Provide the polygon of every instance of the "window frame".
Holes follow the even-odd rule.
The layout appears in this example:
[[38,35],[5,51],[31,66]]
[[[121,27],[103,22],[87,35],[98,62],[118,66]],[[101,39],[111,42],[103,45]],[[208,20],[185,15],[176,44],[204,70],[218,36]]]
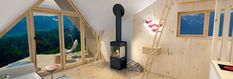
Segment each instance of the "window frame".
[[[208,37],[209,25],[209,21],[210,11],[212,10],[200,10],[198,11],[190,11],[182,12],[178,12],[177,21],[177,31],[176,36],[179,37]],[[199,35],[189,34],[181,34],[180,31],[181,27],[180,26],[181,20],[180,22],[181,18],[179,18],[183,15],[192,14],[197,14],[198,13],[203,13],[204,15],[204,21],[203,34]]]
[[[61,61],[64,61],[60,64],[62,64],[62,69],[58,69],[57,71],[59,71],[67,69],[78,66],[82,65],[90,61],[88,60],[90,59],[86,59],[85,55],[87,51],[86,50],[87,46],[86,48],[85,41],[86,41],[85,36],[85,28],[89,26],[90,26],[86,21],[85,19],[80,13],[78,9],[78,7],[75,7],[73,1],[68,0],[68,5],[69,3],[74,10],[70,11],[64,10],[58,10],[54,9],[44,8],[39,7],[39,5],[45,0],[39,0],[34,4],[26,11],[14,20],[1,31],[0,32],[0,38],[5,35],[6,31],[7,32],[17,24],[23,17],[27,17],[27,28],[28,36],[29,52],[30,61],[35,64],[35,68],[37,65],[36,59],[35,42],[34,38],[35,34],[34,25],[33,19],[34,20],[33,16],[33,12],[38,12],[54,14],[58,14],[59,16],[59,22],[60,28],[63,24],[63,17],[64,15],[68,16],[79,17],[80,19],[80,25],[81,43],[81,53],[82,57],[81,58],[81,62],[70,66],[65,67],[64,65],[65,59],[65,53],[62,53],[61,56]],[[59,39],[60,41],[63,37],[64,39],[64,31],[61,31],[65,29],[59,29]],[[36,71],[41,75],[45,75],[49,73],[44,72],[40,72]],[[64,48],[60,48],[63,52],[64,50]],[[62,46],[64,47],[64,44],[60,46]]]

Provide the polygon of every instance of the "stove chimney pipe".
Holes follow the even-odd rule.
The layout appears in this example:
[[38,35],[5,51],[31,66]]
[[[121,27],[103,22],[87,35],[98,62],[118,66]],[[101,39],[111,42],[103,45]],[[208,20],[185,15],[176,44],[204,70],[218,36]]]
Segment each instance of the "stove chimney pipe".
[[122,22],[121,24],[122,20],[122,16],[124,15],[124,9],[122,5],[120,4],[115,4],[113,8],[113,12],[116,17],[116,42],[121,42],[121,30]]

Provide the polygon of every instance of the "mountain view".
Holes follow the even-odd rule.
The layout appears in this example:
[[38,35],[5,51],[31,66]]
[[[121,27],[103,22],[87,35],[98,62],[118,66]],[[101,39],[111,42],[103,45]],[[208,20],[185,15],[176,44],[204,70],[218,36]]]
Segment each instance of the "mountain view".
[[[182,15],[180,19],[180,33],[183,34],[188,34],[201,35],[203,34],[204,22],[204,18],[205,14],[204,13],[200,13],[198,14],[192,14]],[[213,35],[214,19],[215,14],[213,11],[211,12],[210,13],[209,21],[208,36],[212,36]],[[225,12],[221,12],[220,19],[220,23],[219,36],[222,36],[223,27],[224,13]],[[233,22],[233,12],[231,12],[231,18],[230,23],[229,36],[232,36]]]
[[[6,66],[7,64],[15,62],[24,58],[29,57],[28,41],[26,17],[25,17],[3,36],[1,37],[0,38],[0,67]],[[37,54],[54,54],[59,53],[59,38],[58,17],[56,16],[34,16],[35,34],[36,44],[36,48]],[[77,28],[67,16],[64,16],[64,28],[65,44],[65,48],[69,49],[70,47],[71,49],[74,40],[77,39],[79,43],[79,44],[76,48],[77,52],[81,50],[80,39],[80,32]]]

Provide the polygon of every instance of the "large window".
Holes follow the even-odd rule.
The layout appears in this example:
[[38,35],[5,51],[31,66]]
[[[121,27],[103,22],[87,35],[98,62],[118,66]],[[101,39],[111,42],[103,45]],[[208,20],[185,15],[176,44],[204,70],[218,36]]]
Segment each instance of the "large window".
[[[213,34],[214,19],[215,13],[214,11],[202,11],[198,12],[191,12],[179,13],[178,17],[179,17],[178,29],[179,29],[177,33],[177,36],[212,36]],[[224,11],[222,11],[221,14],[220,19],[220,23],[219,36],[222,36],[224,15]],[[229,31],[229,36],[232,36],[233,22],[233,15],[232,17],[233,13],[232,11],[231,15],[231,19]]]
[[4,36],[0,37],[0,67],[2,67],[14,62],[22,60],[29,60],[29,54],[28,43],[27,22],[27,18],[25,17],[20,21],[11,29],[7,32]]

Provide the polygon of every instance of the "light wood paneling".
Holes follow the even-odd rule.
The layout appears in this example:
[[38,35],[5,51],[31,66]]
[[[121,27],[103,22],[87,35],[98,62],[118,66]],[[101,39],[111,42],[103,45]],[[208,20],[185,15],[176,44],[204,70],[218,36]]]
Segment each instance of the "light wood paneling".
[[58,19],[59,17],[59,48],[60,46],[59,50],[60,48],[61,58],[61,63],[62,69],[65,69],[65,52],[64,51],[65,45],[64,40],[65,42],[64,37],[64,25],[63,21],[64,23],[63,18],[63,14],[61,14],[63,13],[59,14]]
[[[159,47],[159,48],[155,48],[155,47],[152,49],[151,46],[144,46],[144,47],[142,47],[142,53],[144,53],[144,54],[152,55],[151,52],[157,52],[157,53],[161,53],[161,48]],[[151,51],[152,50],[152,51]]]
[[210,11],[205,11],[204,14],[205,12],[204,21],[204,33],[203,31],[204,35],[205,36],[207,37],[208,36],[209,26],[209,22],[210,18],[209,20],[210,15]]
[[[177,19],[178,12],[180,11],[177,5],[174,5],[172,8],[167,20],[166,29],[165,27],[163,35],[164,34],[161,39],[161,43],[159,45],[161,48],[161,55],[157,56],[152,67],[151,72],[161,75],[160,76],[154,78],[161,79],[208,79],[209,75],[210,53],[211,44],[211,40],[210,39],[202,38],[190,38],[176,37],[178,20]],[[146,57],[147,59],[148,55],[142,53],[142,47],[146,45],[151,45],[153,38],[153,34],[151,34],[146,28],[145,29],[143,24],[145,17],[155,17],[157,20],[161,14],[161,7],[159,7],[163,4],[164,0],[158,0],[158,1],[135,15],[133,21],[133,25],[132,50],[132,59],[144,65],[145,65]],[[153,15],[156,14],[156,16]]]
[[81,58],[84,64],[85,62],[85,55],[86,51],[85,46],[85,30],[84,26],[85,28],[84,24],[84,20],[82,19],[80,20],[80,24],[81,32],[80,30],[81,34],[81,50],[82,52],[81,53],[82,57]]
[[[208,79],[209,77],[210,58],[211,54],[211,48],[216,50],[214,50],[215,53],[212,53],[213,58],[212,59],[216,60],[220,58],[220,54],[216,53],[223,51],[221,49],[222,39],[217,36],[218,33],[215,34],[214,41],[216,45],[215,46],[217,47],[211,47],[212,43],[211,37],[177,37],[176,34],[179,30],[179,28],[177,28],[178,23],[178,12],[180,12],[185,11],[182,13],[185,13],[189,11],[196,11],[201,10],[203,11],[214,10],[214,4],[212,4],[216,2],[208,2],[198,3],[193,6],[190,4],[180,5],[176,5],[172,8],[171,12],[168,17],[168,23],[164,31],[164,34],[161,39],[161,44],[159,45],[161,48],[161,55],[157,56],[152,67],[151,72],[154,73],[159,74],[164,78],[157,78],[160,79]],[[152,40],[154,35],[150,33],[143,25],[145,18],[150,17],[155,17],[155,19],[159,19],[159,17],[161,14],[161,6],[164,0],[159,0],[135,15],[133,19],[133,25],[132,50],[132,59],[144,65],[145,65],[146,57],[147,59],[148,55],[142,53],[142,47],[146,45],[151,45]],[[223,50],[226,52],[229,52],[231,40],[228,36],[225,42],[225,46],[227,44]],[[219,5],[217,5],[222,7],[218,9],[218,14],[215,15],[215,17],[220,17],[220,9],[221,11],[223,5]],[[229,53],[227,58],[227,56],[222,56],[222,59],[229,59]],[[220,20],[215,18],[215,22]],[[230,4],[233,2],[227,2]],[[219,25],[219,23],[214,25]],[[224,53],[224,55],[228,55],[226,54]],[[153,15],[156,14],[156,16]],[[204,17],[207,18],[207,16]],[[233,60],[232,57],[231,60]],[[229,23],[224,23],[227,24]],[[204,29],[207,30],[209,29]]]
[[207,1],[215,1],[213,0],[175,0],[178,5],[189,4],[199,3]]
[[60,8],[64,11],[75,11],[71,4],[70,4],[68,0],[54,0]]
[[218,0],[216,0],[215,7],[215,11],[214,26],[213,35],[212,39],[211,54],[211,59],[218,59],[218,60],[221,58],[216,56],[220,56],[220,52],[217,52],[217,47],[219,34],[218,36],[219,32],[220,24],[220,17],[221,11],[222,1]]
[[225,4],[224,19],[223,29],[222,34],[222,36],[223,40],[222,38],[221,53],[220,54],[221,60],[225,61],[229,61],[229,60],[230,52],[229,54],[227,47],[228,49],[229,44],[228,46],[229,43],[228,42],[229,29],[230,25],[231,9],[229,2],[231,0],[224,0],[227,1],[223,4]]
[[28,44],[29,48],[30,57],[31,63],[32,61],[35,65],[37,69],[36,56],[36,43],[34,37],[35,37],[34,24],[34,20],[33,13],[30,9],[28,12],[27,20],[27,24],[28,38],[28,42],[29,46]]
[[[81,66],[66,70],[62,72],[59,72],[54,74],[54,78],[57,78],[63,76],[63,74],[64,74],[70,78],[71,79],[140,79],[140,77],[138,77],[142,74],[135,72],[131,72],[127,70],[124,70],[126,69],[120,71],[118,70],[111,69],[109,65],[107,64],[109,63],[92,63],[94,64],[89,64]],[[45,79],[50,79],[50,75],[46,76],[42,77]],[[153,79],[156,77],[152,77],[149,79]]]
[[45,1],[43,0],[38,0],[36,4],[33,5],[33,7],[37,7],[43,2]]
[[76,16],[76,13],[74,12],[69,11],[65,11],[53,9],[46,8],[38,7],[33,7],[32,10],[34,11],[47,13],[56,14],[62,13],[62,14],[70,16]]

